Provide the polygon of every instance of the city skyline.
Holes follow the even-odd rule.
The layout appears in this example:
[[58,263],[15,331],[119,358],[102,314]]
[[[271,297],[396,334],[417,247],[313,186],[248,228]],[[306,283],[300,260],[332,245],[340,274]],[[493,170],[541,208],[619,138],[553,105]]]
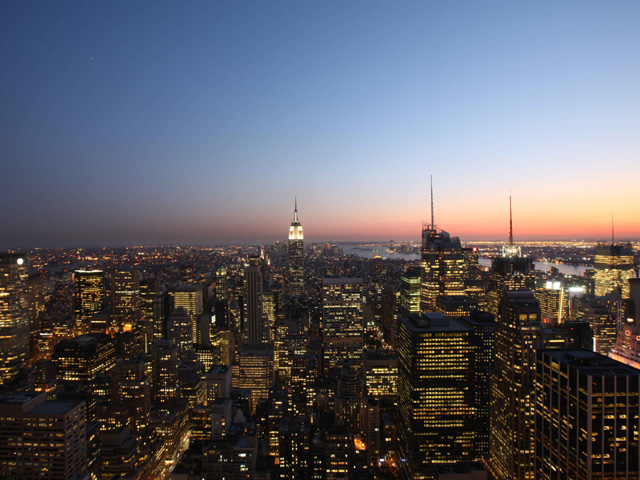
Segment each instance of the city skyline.
[[543,239],[610,239],[613,214],[616,239],[640,239],[634,181],[640,172],[638,132],[640,103],[635,80],[639,78],[640,6],[632,2],[546,5],[405,4],[393,7],[380,4],[188,4],[49,4],[6,2],[0,8],[2,81],[0,100],[6,108],[0,122],[0,153],[4,160],[0,191],[0,210],[8,228],[0,231],[0,248],[115,245],[261,243],[285,240],[296,192],[306,241],[419,241],[422,221],[429,218],[429,175],[433,174],[436,225],[464,241],[508,239],[508,191],[513,193],[515,241]]

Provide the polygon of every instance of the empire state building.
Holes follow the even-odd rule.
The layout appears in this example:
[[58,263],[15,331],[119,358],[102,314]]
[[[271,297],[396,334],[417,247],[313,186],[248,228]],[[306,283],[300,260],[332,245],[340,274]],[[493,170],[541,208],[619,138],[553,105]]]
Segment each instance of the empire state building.
[[297,200],[296,198],[294,212],[294,218],[289,229],[288,246],[288,290],[291,295],[301,295],[304,291],[304,253],[303,230],[298,218],[297,205]]

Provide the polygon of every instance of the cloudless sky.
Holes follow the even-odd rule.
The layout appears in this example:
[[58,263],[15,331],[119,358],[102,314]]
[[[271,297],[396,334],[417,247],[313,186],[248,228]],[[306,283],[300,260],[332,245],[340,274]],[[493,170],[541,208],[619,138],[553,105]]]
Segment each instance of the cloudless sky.
[[617,237],[640,238],[640,2],[363,2],[231,2],[96,2],[4,1],[0,3],[0,247],[254,241],[284,240],[293,215],[293,198],[297,192],[300,218],[308,240],[418,240],[422,221],[429,217],[429,175],[433,174],[436,224],[465,240],[508,237],[508,197],[513,192],[515,238],[606,238],[614,215]]

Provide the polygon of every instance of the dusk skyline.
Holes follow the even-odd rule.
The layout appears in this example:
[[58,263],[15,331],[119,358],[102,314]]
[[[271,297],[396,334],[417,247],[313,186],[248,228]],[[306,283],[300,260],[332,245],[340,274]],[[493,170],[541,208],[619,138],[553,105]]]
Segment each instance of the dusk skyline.
[[307,241],[417,240],[429,213],[429,175],[433,175],[436,225],[465,241],[508,239],[509,190],[513,196],[515,239],[610,239],[613,214],[616,239],[639,239],[637,182],[640,169],[640,51],[640,4],[632,2],[517,5],[478,5],[470,2],[417,4],[339,3],[91,3],[4,2],[0,7],[0,99],[1,211],[5,226],[0,233],[1,248],[284,241],[293,216],[294,194]]

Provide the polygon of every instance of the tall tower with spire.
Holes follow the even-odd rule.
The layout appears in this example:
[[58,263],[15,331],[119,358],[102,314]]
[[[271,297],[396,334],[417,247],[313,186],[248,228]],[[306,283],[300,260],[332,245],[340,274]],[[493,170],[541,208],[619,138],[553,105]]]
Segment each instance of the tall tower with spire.
[[297,203],[297,196],[294,205],[294,217],[289,229],[288,246],[288,289],[290,294],[295,295],[301,295],[304,291],[304,253],[303,230],[302,226],[298,218]]
[[534,270],[531,258],[522,255],[520,246],[516,245],[514,241],[512,215],[512,202],[510,193],[509,200],[509,243],[503,246],[501,255],[493,259],[492,266],[491,283],[488,295],[488,303],[489,311],[497,316],[500,302],[506,290],[516,290],[520,289],[535,290],[535,281]]
[[422,236],[421,269],[422,269],[420,311],[436,311],[436,298],[441,295],[464,295],[464,281],[465,261],[461,243],[458,237],[451,237],[446,231],[437,229],[434,219],[433,196],[433,187],[431,183],[431,224],[423,223]]

